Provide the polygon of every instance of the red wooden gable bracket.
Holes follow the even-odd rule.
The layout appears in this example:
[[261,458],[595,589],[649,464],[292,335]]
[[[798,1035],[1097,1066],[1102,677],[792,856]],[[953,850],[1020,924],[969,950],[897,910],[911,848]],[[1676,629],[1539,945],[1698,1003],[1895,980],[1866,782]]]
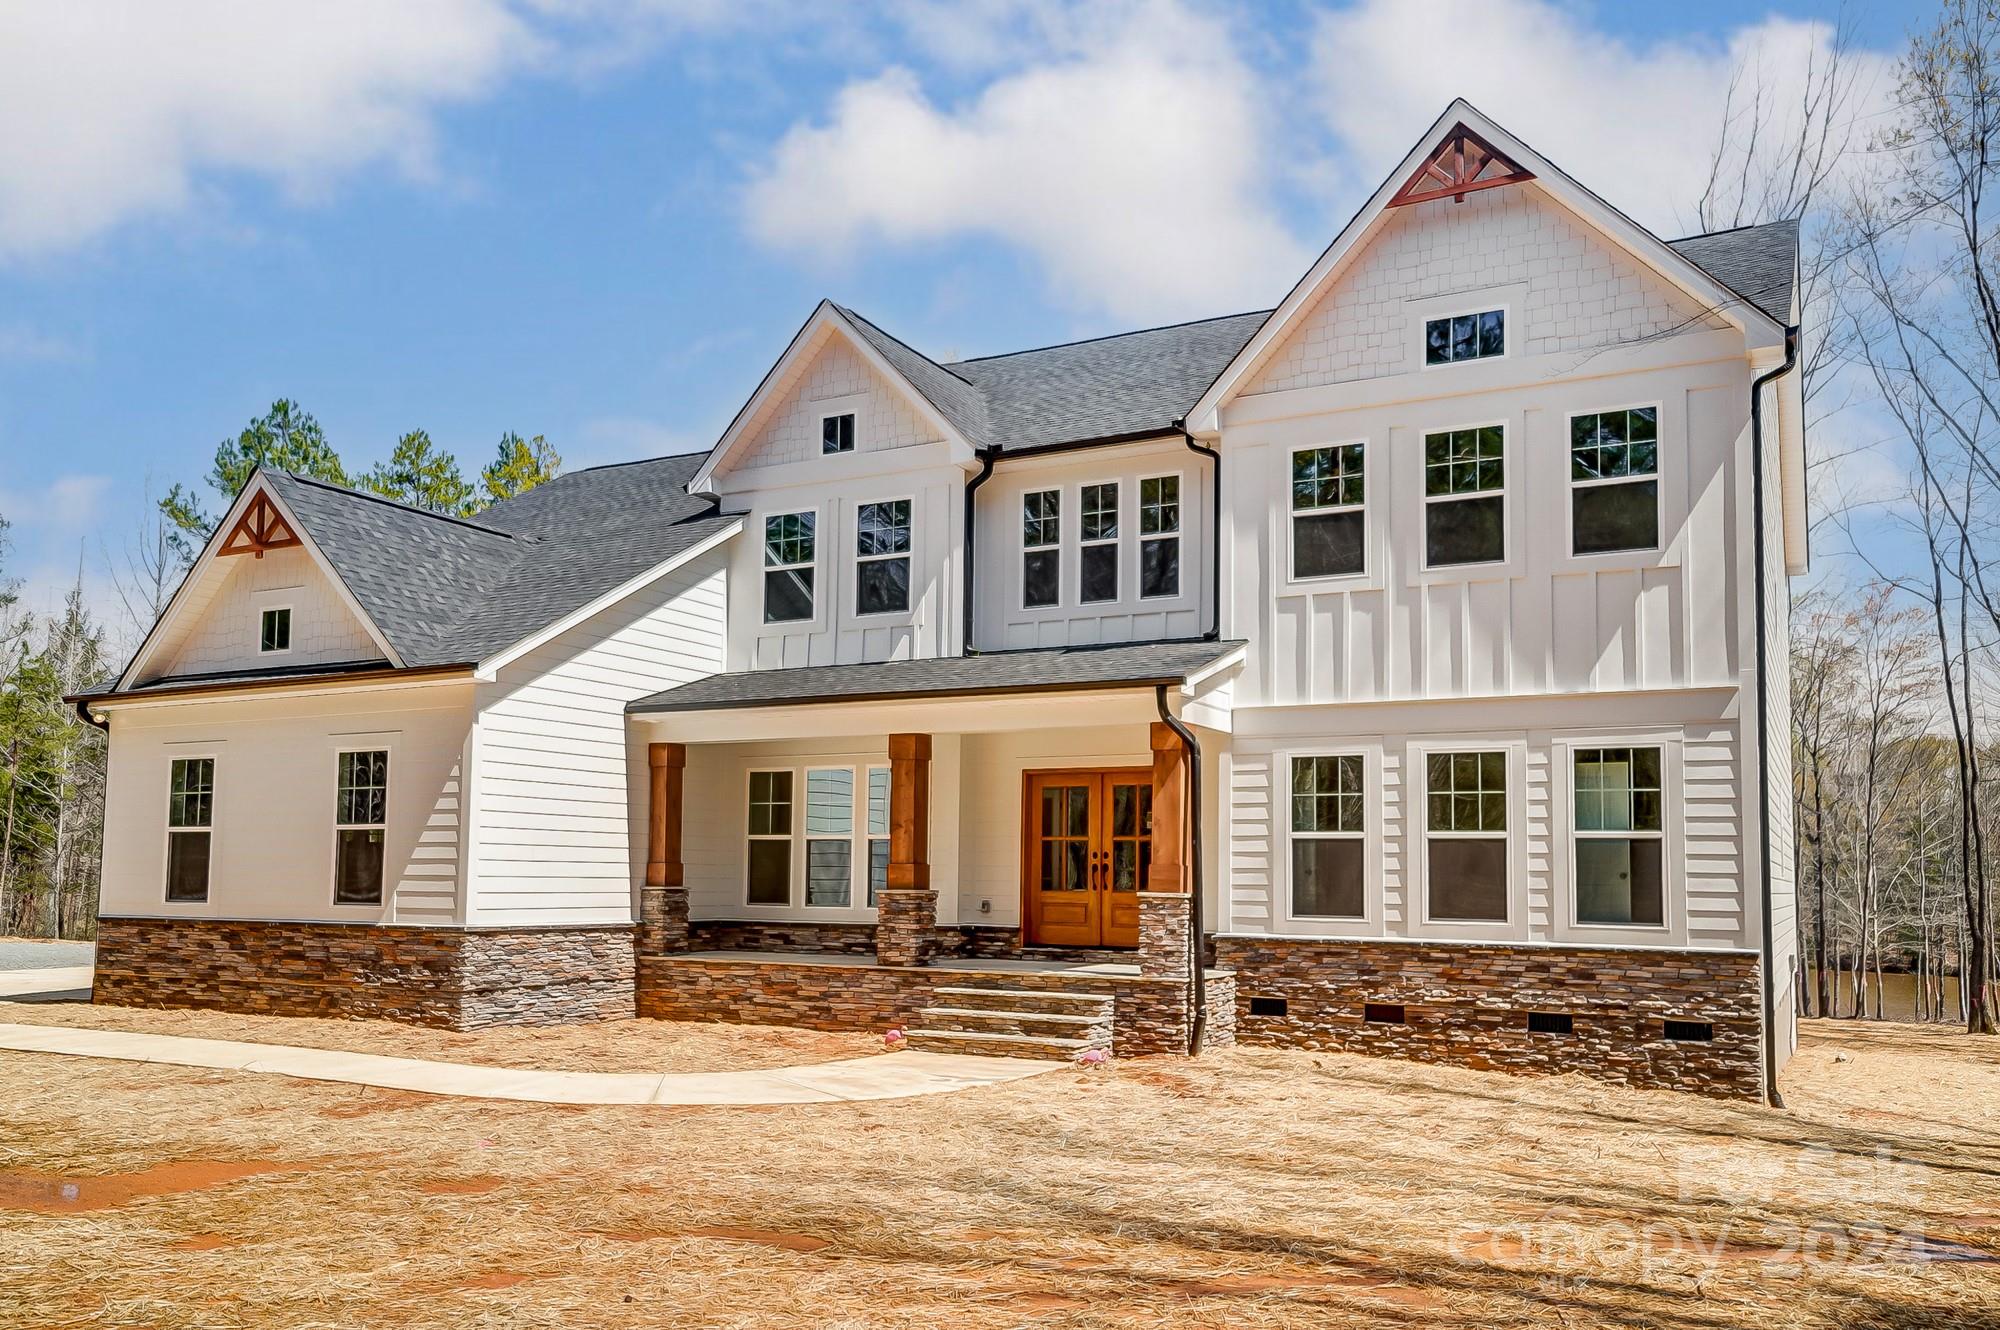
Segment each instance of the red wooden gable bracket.
[[302,542],[289,526],[265,493],[260,492],[253,499],[217,551],[218,557],[250,553],[261,560],[267,550],[300,546]]
[[1503,154],[1461,123],[1449,132],[1439,146],[1389,200],[1387,207],[1397,207],[1449,196],[1461,202],[1467,193],[1535,179],[1534,175]]

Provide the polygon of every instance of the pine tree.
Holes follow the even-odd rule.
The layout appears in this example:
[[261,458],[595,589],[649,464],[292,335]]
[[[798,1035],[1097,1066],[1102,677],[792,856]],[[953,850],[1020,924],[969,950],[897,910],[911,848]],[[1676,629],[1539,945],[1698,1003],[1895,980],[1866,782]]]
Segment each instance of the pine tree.
[[541,434],[527,441],[511,430],[501,439],[495,460],[484,469],[482,476],[488,502],[498,502],[515,497],[555,477],[560,471],[562,459]]
[[464,517],[476,510],[473,486],[464,479],[455,456],[436,448],[426,431],[416,430],[401,436],[389,460],[374,467],[360,479],[362,486],[379,494],[435,513]]

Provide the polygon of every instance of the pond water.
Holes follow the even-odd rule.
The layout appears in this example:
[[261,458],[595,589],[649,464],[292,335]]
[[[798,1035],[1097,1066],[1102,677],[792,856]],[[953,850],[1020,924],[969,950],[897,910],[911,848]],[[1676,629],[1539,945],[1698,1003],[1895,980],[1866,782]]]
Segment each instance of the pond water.
[[[1882,1011],[1884,1020],[1911,1022],[1918,1020],[1916,975],[1904,973],[1885,973],[1882,977]],[[1835,1010],[1842,1015],[1851,1010],[1850,976],[1844,972],[1831,976],[1831,987]],[[1957,978],[1948,975],[1943,983],[1945,1008],[1955,1022],[1959,995]],[[1874,1012],[1874,978],[1871,972],[1866,978],[1866,1012]],[[1808,993],[1815,992],[1816,988],[1809,982]]]

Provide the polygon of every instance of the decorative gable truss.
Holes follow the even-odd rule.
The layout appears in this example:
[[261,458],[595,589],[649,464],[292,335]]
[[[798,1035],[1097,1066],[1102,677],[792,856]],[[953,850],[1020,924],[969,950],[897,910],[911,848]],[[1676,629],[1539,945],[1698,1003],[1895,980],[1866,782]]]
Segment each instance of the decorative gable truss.
[[1534,180],[1535,176],[1461,123],[1457,123],[1425,161],[1390,198],[1386,206],[1392,208],[1419,203],[1448,196],[1461,203],[1469,192]]
[[261,560],[268,550],[296,547],[303,543],[266,492],[259,490],[234,524],[216,552],[217,557],[250,554]]

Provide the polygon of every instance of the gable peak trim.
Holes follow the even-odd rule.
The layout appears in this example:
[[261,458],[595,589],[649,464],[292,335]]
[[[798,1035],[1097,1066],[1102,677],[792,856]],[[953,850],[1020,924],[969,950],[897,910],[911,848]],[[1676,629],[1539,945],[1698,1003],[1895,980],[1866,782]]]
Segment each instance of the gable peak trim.
[[1533,180],[1535,175],[1494,146],[1462,121],[1457,122],[1384,206],[1394,208],[1449,197],[1461,203],[1468,193]]
[[250,554],[261,560],[267,551],[301,546],[303,542],[271,499],[268,491],[260,488],[215,552],[217,557]]

